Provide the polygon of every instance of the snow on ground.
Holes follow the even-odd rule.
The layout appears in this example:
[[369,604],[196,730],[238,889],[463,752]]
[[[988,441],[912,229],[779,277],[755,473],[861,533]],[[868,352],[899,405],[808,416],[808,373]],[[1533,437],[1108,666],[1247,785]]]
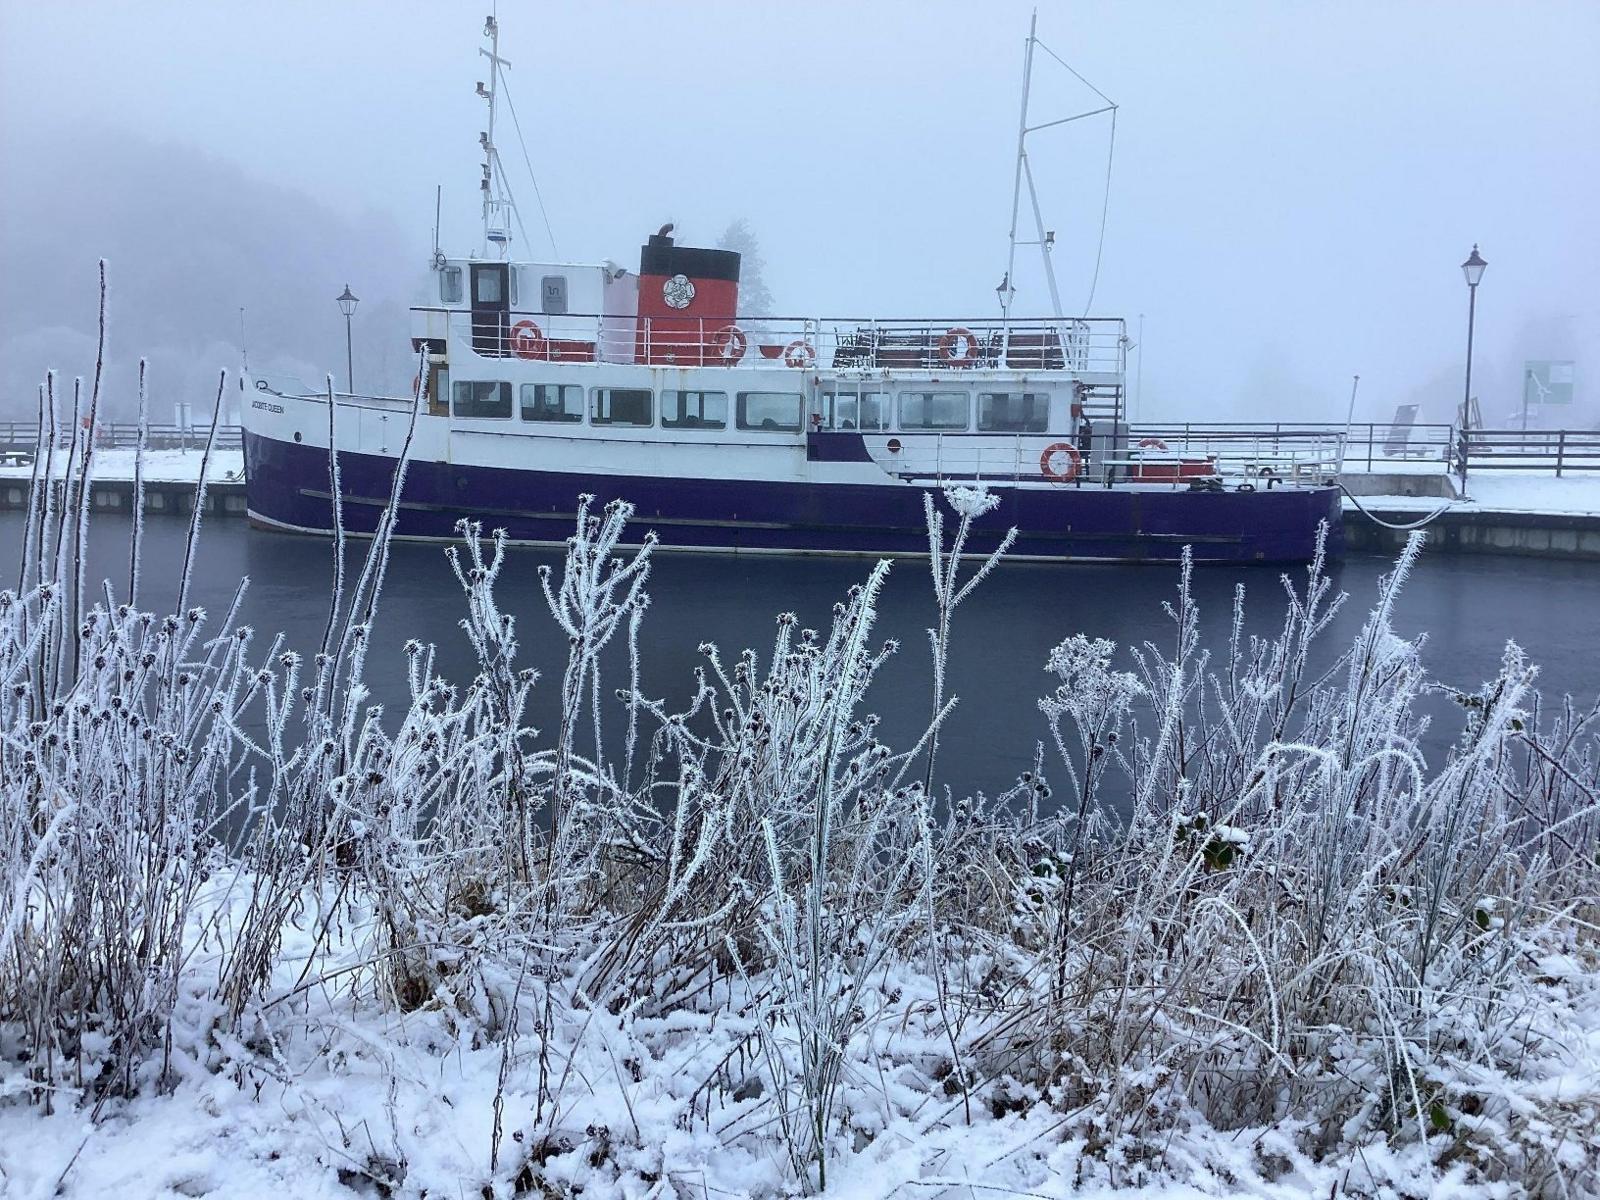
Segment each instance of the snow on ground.
[[[370,948],[371,915],[353,907],[343,932],[325,955],[313,949],[313,921],[288,923],[274,991],[253,1037],[228,1035],[205,993],[220,954],[197,946],[175,1020],[170,1095],[150,1086],[134,1099],[82,1103],[70,1083],[59,1087],[55,1112],[21,1101],[30,1084],[15,1062],[0,1062],[0,1195],[9,1200],[206,1197],[210,1200],[346,1200],[362,1197],[583,1197],[587,1200],[690,1200],[794,1195],[763,1099],[697,1110],[696,1089],[750,1034],[750,1021],[685,1011],[654,1017],[569,1013],[556,1057],[561,1113],[542,1128],[534,1118],[539,1064],[534,1039],[524,1035],[513,1055],[465,1023],[447,995],[416,1011],[401,1012],[344,986]],[[1096,1122],[1045,1102],[997,1114],[992,1097],[967,1109],[959,1092],[928,1093],[908,1064],[939,1053],[942,1042],[924,1019],[937,1006],[932,981],[897,968],[887,980],[905,995],[890,1019],[867,1022],[877,1069],[848,1075],[843,1087],[857,1141],[830,1165],[826,1196],[838,1200],[952,1200],[1023,1196],[1070,1200],[1322,1200],[1330,1196],[1504,1200],[1521,1193],[1506,1185],[1470,1182],[1467,1163],[1430,1175],[1433,1162],[1449,1158],[1449,1137],[1387,1145],[1380,1137],[1314,1162],[1297,1143],[1304,1122],[1218,1131],[1185,1105],[1151,1107],[1152,1118],[1167,1123],[1157,1160],[1126,1159],[1091,1145]],[[1553,955],[1540,962],[1566,1035],[1558,1052],[1531,1054],[1526,1079],[1502,1081],[1508,1099],[1534,1120],[1536,1098],[1561,1098],[1573,1107],[1600,1103],[1600,976],[1568,955]],[[539,1182],[506,1187],[507,1164],[527,1160],[542,1137],[560,1145]],[[243,910],[238,874],[214,878],[207,902]],[[503,1130],[495,1171],[490,1166],[498,1099]],[[1582,1189],[1581,1157],[1574,1147],[1572,1182]]]
[[[1360,496],[1360,504],[1368,509],[1425,512],[1444,506],[1459,512],[1501,513],[1535,513],[1551,515],[1600,515],[1600,472],[1574,473],[1557,478],[1551,472],[1484,472],[1469,475],[1466,500],[1448,501],[1435,497],[1396,495]],[[1347,512],[1355,505],[1347,497],[1343,503]]]
[[[204,456],[202,447],[189,449],[158,449],[145,451],[144,478],[151,482],[193,482],[197,480]],[[91,465],[94,479],[109,481],[131,481],[134,477],[135,450],[129,449],[96,449]],[[243,453],[238,449],[213,449],[208,474],[208,482],[240,481],[244,478]],[[35,470],[32,464],[21,465],[7,463],[0,466],[0,480],[29,480]],[[64,452],[51,463],[57,476],[65,472],[67,456]]]

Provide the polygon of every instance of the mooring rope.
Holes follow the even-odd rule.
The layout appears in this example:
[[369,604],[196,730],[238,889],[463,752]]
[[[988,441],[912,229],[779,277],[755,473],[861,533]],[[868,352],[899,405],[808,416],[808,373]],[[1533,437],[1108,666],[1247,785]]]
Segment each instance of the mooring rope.
[[1451,503],[1447,501],[1430,514],[1415,521],[1403,524],[1386,521],[1367,509],[1353,493],[1341,482],[1337,485],[1361,513],[1380,526],[1397,531],[1409,531],[1421,528],[1429,524],[1451,508]]

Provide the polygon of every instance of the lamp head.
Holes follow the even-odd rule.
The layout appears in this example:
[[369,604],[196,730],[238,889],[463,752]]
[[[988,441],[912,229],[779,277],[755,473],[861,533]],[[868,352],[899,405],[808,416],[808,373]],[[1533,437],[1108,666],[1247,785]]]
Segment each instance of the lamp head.
[[351,291],[350,287],[346,283],[343,293],[337,299],[341,312],[347,317],[352,317],[358,303],[358,298]]
[[1486,261],[1479,254],[1478,246],[1474,244],[1471,255],[1461,266],[1467,283],[1470,288],[1477,286],[1487,265]]

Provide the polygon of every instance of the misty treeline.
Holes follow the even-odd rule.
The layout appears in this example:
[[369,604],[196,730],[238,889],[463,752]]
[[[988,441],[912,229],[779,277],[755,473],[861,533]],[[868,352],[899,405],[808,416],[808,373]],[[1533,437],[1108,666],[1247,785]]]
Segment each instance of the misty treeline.
[[[868,569],[817,630],[781,613],[764,648],[704,646],[685,706],[640,692],[654,537],[632,530],[630,507],[582,500],[563,562],[542,572],[537,597],[499,594],[506,539],[467,521],[446,553],[478,669],[470,679],[438,678],[432,646],[407,644],[408,704],[382,712],[362,682],[388,565],[393,508],[353,571],[330,571],[330,613],[320,644],[301,647],[187,604],[203,538],[197,504],[172,612],[141,608],[137,516],[125,578],[86,578],[90,436],[79,436],[62,470],[38,469],[0,632],[0,1105],[159,1121],[195,1093],[270,1106],[277,1124],[322,1130],[307,1155],[379,1195],[700,1195],[707,1176],[772,1196],[881,1172],[886,1193],[942,1195],[946,1187],[1145,1186],[1202,1175],[1220,1189],[1302,1180],[1328,1194],[1425,1196],[1440,1179],[1566,1197],[1596,1186],[1596,1073],[1572,1057],[1594,1000],[1600,861],[1600,710],[1539,702],[1534,669],[1509,642],[1497,677],[1459,700],[1460,736],[1441,762],[1424,761],[1419,700],[1440,687],[1392,619],[1423,541],[1415,535],[1332,667],[1312,669],[1313,649],[1340,605],[1319,560],[1283,580],[1275,636],[1244,636],[1242,585],[1226,641],[1202,645],[1187,558],[1175,568],[1167,636],[1137,647],[1066,635],[1035,679],[992,679],[990,688],[1040,687],[1040,750],[1000,795],[950,798],[936,786],[945,658],[966,600],[1001,556],[964,566],[967,537],[995,500],[975,489],[929,496],[931,718],[915,745],[883,745],[869,693],[899,648],[873,636],[887,562]],[[564,640],[566,667],[548,680],[519,664],[525,638]],[[524,717],[533,688],[558,690],[556,725],[534,730]],[[427,1137],[415,1112],[449,1107],[455,1141]],[[53,401],[95,413],[99,377]],[[604,739],[610,705],[627,714],[621,737]]]

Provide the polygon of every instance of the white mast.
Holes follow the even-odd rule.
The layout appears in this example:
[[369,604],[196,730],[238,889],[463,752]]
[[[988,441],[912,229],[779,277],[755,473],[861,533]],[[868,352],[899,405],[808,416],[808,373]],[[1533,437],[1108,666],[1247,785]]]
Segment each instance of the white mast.
[[494,136],[497,93],[499,89],[501,68],[512,64],[498,55],[498,26],[494,14],[485,18],[484,36],[490,39],[490,47],[479,51],[490,61],[490,81],[487,88],[480,80],[476,91],[488,104],[488,129],[480,134],[480,144],[484,153],[481,184],[484,232],[482,255],[487,258],[493,246],[496,258],[507,258],[512,204],[501,177],[495,171],[498,159]]
[[[1028,134],[1108,113],[1113,114],[1113,138],[1116,105],[1045,45],[1045,51],[1105,102],[1104,106],[1032,126],[1028,124],[1032,69],[1035,45],[1041,45],[1036,36],[1037,10],[1032,14],[1025,52],[1021,109],[1019,124],[1006,272],[997,291],[1001,300],[1003,321],[1007,320],[1015,290],[1015,253],[1018,245],[1037,245],[1040,250],[1053,313],[1057,319],[1063,316],[1052,256],[1055,234],[1045,228],[1036,187],[1026,149],[1026,138]],[[1025,180],[1028,188],[1035,223],[1036,240],[1019,243],[1017,238],[1021,191]],[[1102,239],[1104,231],[1104,221],[1102,217]],[[1107,184],[1109,190],[1109,160]]]
[[1006,271],[998,290],[1001,301],[1003,321],[1007,320],[1015,289],[1012,282],[1016,247],[1017,224],[1020,207],[1020,193],[1025,161],[1025,145],[1033,53],[1037,21],[1037,10],[1031,15],[1029,35],[1026,42],[1021,106],[1014,181],[1013,200],[1008,241],[1008,254]]

